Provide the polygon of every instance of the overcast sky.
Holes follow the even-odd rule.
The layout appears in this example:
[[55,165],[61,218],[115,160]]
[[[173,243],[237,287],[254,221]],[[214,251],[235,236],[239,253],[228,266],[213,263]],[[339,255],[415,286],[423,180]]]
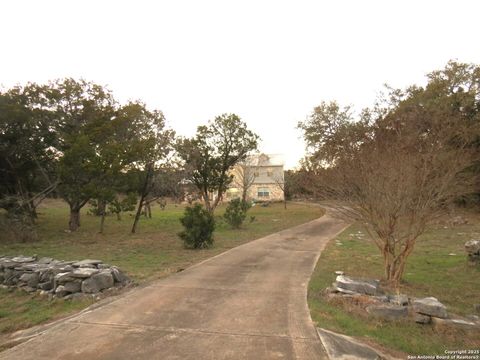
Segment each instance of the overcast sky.
[[480,64],[480,1],[333,1],[267,1],[263,0],[175,1],[111,1],[103,0],[87,1],[12,0],[0,2],[0,84],[6,87],[31,81],[40,82],[63,77],[83,78],[107,86],[119,100],[141,99],[151,108],[162,109],[170,126],[182,135],[193,135],[197,126],[222,113],[237,113],[263,140],[260,149],[266,153],[284,153],[288,167],[294,167],[304,150],[296,124],[307,117],[314,107],[323,100],[337,100],[343,104],[351,104],[357,109],[371,105],[385,82],[395,87],[425,83],[424,75],[432,70],[443,68],[449,59]]

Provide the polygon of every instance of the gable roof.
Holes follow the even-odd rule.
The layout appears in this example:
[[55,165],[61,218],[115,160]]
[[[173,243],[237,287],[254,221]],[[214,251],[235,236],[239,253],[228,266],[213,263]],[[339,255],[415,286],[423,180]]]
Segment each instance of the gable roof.
[[251,166],[284,166],[284,156],[281,154],[268,154],[260,153],[262,154],[257,154],[251,155],[247,157],[247,163]]

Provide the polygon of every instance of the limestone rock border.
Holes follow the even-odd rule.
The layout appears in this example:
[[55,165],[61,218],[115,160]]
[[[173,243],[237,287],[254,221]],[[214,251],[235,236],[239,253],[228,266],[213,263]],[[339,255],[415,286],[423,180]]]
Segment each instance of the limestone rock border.
[[94,295],[113,288],[120,288],[132,283],[129,277],[117,267],[106,264],[101,260],[89,259],[78,261],[64,261],[46,257],[28,256],[0,256],[0,284],[4,287],[22,289],[30,293],[37,292],[42,295],[47,295],[52,298],[74,299]]

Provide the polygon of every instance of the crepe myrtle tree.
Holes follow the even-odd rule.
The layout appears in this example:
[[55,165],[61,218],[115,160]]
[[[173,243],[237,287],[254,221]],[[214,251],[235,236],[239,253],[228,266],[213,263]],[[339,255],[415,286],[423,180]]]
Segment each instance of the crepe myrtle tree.
[[248,153],[256,150],[259,139],[257,135],[247,128],[247,124],[234,114],[223,114],[210,121],[207,125],[199,126],[195,137],[178,141],[177,150],[180,157],[184,162],[187,173],[187,179],[193,183],[200,193],[208,212],[213,213],[234,178],[231,171],[235,165],[246,159]]
[[319,198],[326,201],[335,209],[336,213],[363,224],[383,256],[385,278],[394,285],[398,285],[404,273],[407,259],[414,249],[415,244],[430,222],[440,215],[458,198],[473,191],[478,180],[477,174],[470,169],[479,162],[479,153],[475,142],[479,137],[480,111],[480,67],[472,65],[450,62],[445,69],[429,74],[429,83],[424,87],[411,87],[404,91],[390,89],[387,95],[372,109],[364,110],[356,120],[348,107],[342,107],[334,102],[320,104],[306,121],[299,123],[308,147],[308,154],[303,164],[303,173],[309,190]]

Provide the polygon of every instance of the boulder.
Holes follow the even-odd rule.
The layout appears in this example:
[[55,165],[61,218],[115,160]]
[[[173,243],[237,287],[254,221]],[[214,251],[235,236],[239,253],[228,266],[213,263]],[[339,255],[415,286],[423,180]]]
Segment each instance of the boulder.
[[70,293],[74,293],[82,291],[81,290],[81,280],[74,280],[76,281],[71,281],[67,282],[63,285],[64,289]]
[[78,278],[88,278],[95,274],[96,274],[100,271],[96,269],[86,268],[77,268],[79,269],[75,269],[71,274],[71,277]]
[[2,262],[0,264],[1,267],[5,269],[13,269],[15,267],[19,265],[19,263],[11,260],[12,259],[4,259],[6,260],[2,260]]
[[413,301],[413,308],[414,312],[439,318],[447,318],[448,316],[446,308],[443,304],[433,297],[426,297],[428,298],[417,299]]
[[61,285],[57,287],[55,291],[55,295],[58,297],[63,297],[69,294],[69,293],[65,288],[63,285]]
[[88,299],[92,299],[92,295],[85,294],[85,293],[78,292],[70,295],[72,300],[75,301],[80,301]]
[[74,271],[75,268],[71,265],[66,265],[59,268],[59,270],[63,272],[70,272]]
[[333,282],[335,283],[332,283],[332,291],[336,293],[340,293],[350,295],[362,295],[354,291],[348,290],[338,286],[337,282]]
[[480,317],[476,315],[472,314],[466,316],[466,319],[472,321],[476,323],[480,323]]
[[16,270],[24,272],[33,272],[38,270],[44,265],[42,265],[35,263],[26,263],[28,264],[23,264],[15,268]]
[[51,258],[47,257],[43,257],[38,260],[38,264],[48,264],[52,262],[54,260]]
[[39,289],[44,290],[42,291],[47,291],[53,289],[54,285],[53,279],[52,281],[43,282],[38,284],[37,287]]
[[54,277],[55,284],[62,284],[62,285],[67,282],[73,280],[72,273],[70,272],[63,272],[56,274]]
[[113,266],[109,269],[111,269],[111,273],[113,277],[115,282],[123,284],[127,283],[130,279],[117,267],[115,266]]
[[408,311],[407,307],[403,306],[391,305],[385,305],[373,305],[367,306],[366,311],[371,315],[378,318],[389,320],[397,320],[408,317]]
[[432,318],[433,326],[438,330],[449,330],[462,329],[470,332],[473,331],[480,333],[480,325],[474,321],[470,321],[462,319],[452,319]]
[[13,269],[8,268],[5,270],[4,277],[5,277],[4,284],[9,286],[13,286],[17,284],[18,281],[21,274],[13,270]]
[[18,257],[14,257],[10,260],[13,262],[20,263],[27,263],[36,261],[36,259],[35,257],[17,256]]
[[84,268],[97,269],[97,266],[92,264],[83,264],[78,267],[80,268]]
[[61,272],[59,269],[49,268],[45,269],[40,270],[40,282],[53,281],[55,275]]
[[431,317],[431,316],[418,313],[415,313],[414,318],[415,322],[421,324],[427,324],[431,323],[432,318]]
[[387,303],[391,301],[390,300],[389,297],[385,295],[380,295],[382,296],[373,296],[372,298],[378,301],[383,303]]
[[106,270],[93,275],[87,279],[82,282],[81,289],[83,293],[97,293],[104,289],[108,288],[113,287],[114,283],[113,277],[110,271]]
[[470,240],[465,243],[465,249],[468,254],[475,254],[480,253],[480,240]]
[[403,294],[399,294],[397,295],[388,295],[388,301],[393,304],[401,306],[407,306],[409,301],[408,296]]
[[346,291],[357,293],[369,295],[381,295],[382,293],[379,287],[379,281],[371,279],[358,279],[349,277],[342,275],[336,277],[335,283],[337,290],[338,288],[340,292],[344,292],[341,290],[348,290]]
[[111,265],[103,263],[99,264],[97,264],[96,267],[101,270],[102,269],[108,269],[112,266]]
[[72,263],[73,266],[76,267],[81,267],[87,265],[97,265],[103,263],[101,262],[103,261],[99,260],[86,259],[81,261]]
[[25,273],[20,276],[19,281],[26,283],[27,286],[34,288],[36,288],[39,282],[39,274],[37,273]]

